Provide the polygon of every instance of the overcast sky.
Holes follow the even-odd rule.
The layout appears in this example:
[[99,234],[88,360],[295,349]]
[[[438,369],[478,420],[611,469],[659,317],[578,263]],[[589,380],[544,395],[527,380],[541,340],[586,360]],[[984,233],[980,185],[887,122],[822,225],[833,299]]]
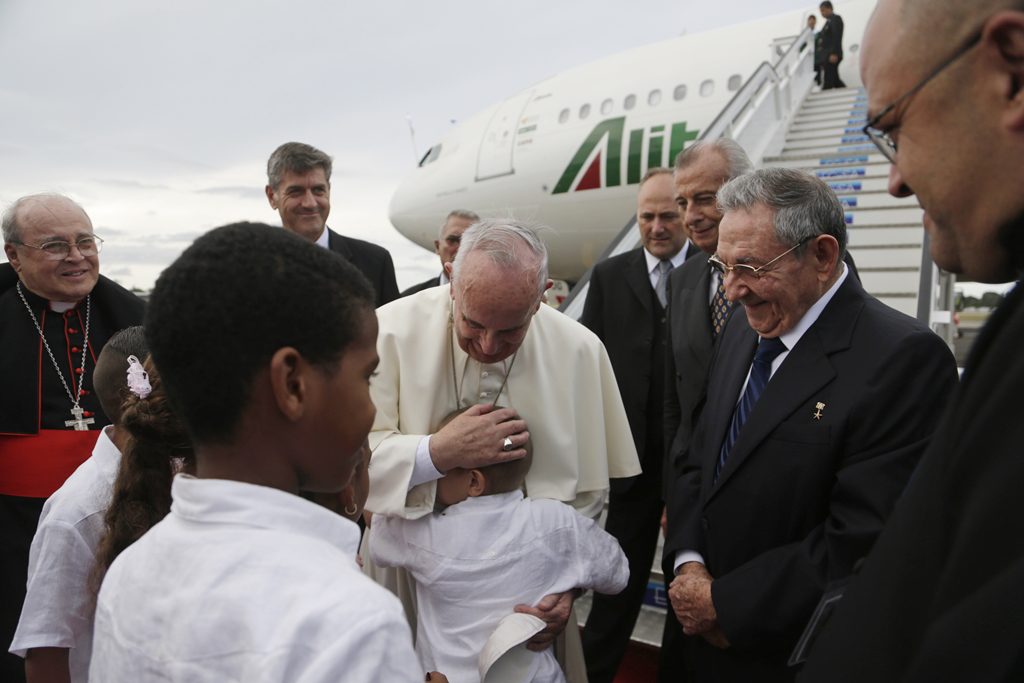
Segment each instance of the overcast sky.
[[432,2],[266,1],[0,0],[0,204],[40,190],[66,192],[84,204],[105,244],[101,270],[125,285],[149,288],[156,276],[198,233],[236,219],[280,223],[263,196],[266,157],[280,142],[295,140],[311,143],[335,157],[330,225],[342,233],[381,243],[393,253],[401,288],[430,276],[437,268],[436,257],[406,240],[387,221],[389,197],[416,160],[406,117],[413,117],[419,154],[436,142],[449,126],[535,82],[569,68],[631,47],[794,9],[813,9],[817,0],[639,1],[582,0],[502,2],[439,0]]

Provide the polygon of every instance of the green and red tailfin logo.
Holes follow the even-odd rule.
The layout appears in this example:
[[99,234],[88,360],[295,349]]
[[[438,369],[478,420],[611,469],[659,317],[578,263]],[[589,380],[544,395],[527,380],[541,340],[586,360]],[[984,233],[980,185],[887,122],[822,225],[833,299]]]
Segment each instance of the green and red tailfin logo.
[[[698,131],[689,131],[685,122],[672,124],[670,133],[667,160],[665,154],[665,126],[659,125],[629,131],[628,141],[624,137],[625,117],[618,117],[599,122],[585,139],[560,177],[552,193],[556,194],[618,186],[622,185],[622,159],[626,158],[625,176],[627,185],[638,184],[646,169],[672,165],[676,156],[684,147],[686,143],[697,138]],[[645,138],[647,143],[646,165],[643,158]]]

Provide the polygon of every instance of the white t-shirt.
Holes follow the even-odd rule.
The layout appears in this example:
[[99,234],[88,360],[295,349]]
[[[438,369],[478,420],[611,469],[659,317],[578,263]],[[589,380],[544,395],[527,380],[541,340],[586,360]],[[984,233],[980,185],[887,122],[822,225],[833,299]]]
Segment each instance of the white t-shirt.
[[410,631],[398,600],[362,574],[354,559],[360,534],[356,524],[306,500],[276,489],[243,483],[178,475],[173,481],[171,513],[116,559],[104,579],[97,605],[91,679],[105,683],[167,681],[209,682],[242,681],[304,683],[349,681],[353,683],[423,681],[424,675],[415,661]]
[[69,666],[72,683],[87,682],[92,640],[94,597],[89,583],[95,562],[95,552],[104,531],[104,516],[108,506],[121,455],[109,437],[109,426],[100,432],[92,453],[45,503],[30,549],[26,597],[17,629],[9,651],[23,658],[29,649],[45,647],[69,648]]
[[[627,561],[616,540],[595,523],[559,501],[526,498],[519,491],[467,499],[443,511],[412,520],[391,516],[374,516],[369,548],[374,563],[408,569],[416,581],[417,611],[416,649],[422,669],[442,671],[452,683],[480,680],[477,663],[481,649],[502,618],[511,613],[517,603],[534,605],[547,595],[580,587],[614,595],[624,589],[629,573]],[[528,681],[564,681],[551,648],[537,654]]]

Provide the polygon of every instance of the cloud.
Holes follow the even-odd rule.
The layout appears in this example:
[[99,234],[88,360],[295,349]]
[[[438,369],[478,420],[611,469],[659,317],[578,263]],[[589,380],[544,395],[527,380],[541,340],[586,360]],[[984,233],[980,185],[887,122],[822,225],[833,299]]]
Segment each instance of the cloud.
[[217,195],[235,197],[246,199],[258,198],[262,200],[265,196],[263,186],[221,186],[219,187],[211,187],[199,189],[194,191],[201,194]]

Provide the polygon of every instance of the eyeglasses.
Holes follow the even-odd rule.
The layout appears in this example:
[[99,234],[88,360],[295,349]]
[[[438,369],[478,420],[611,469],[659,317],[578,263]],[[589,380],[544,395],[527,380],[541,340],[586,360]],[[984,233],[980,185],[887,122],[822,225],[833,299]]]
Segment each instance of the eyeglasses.
[[72,246],[76,247],[80,254],[84,257],[96,256],[102,249],[103,240],[95,235],[84,237],[73,243],[60,240],[54,240],[38,245],[34,245],[18,241],[13,243],[42,251],[48,260],[63,260],[70,255]]
[[738,276],[749,275],[756,279],[760,279],[766,273],[769,266],[770,266],[816,237],[817,235],[805,238],[781,254],[761,266],[757,267],[745,264],[726,265],[716,254],[709,257],[708,261],[712,268],[720,274],[723,278],[727,273],[734,272]]
[[902,103],[918,92],[947,68],[980,42],[982,32],[978,31],[950,57],[944,61],[915,86],[884,108],[876,115],[869,120],[862,130],[865,135],[870,139],[890,163],[894,163],[898,145],[892,135],[898,126],[894,125],[885,130],[878,129],[878,125],[880,121]]

